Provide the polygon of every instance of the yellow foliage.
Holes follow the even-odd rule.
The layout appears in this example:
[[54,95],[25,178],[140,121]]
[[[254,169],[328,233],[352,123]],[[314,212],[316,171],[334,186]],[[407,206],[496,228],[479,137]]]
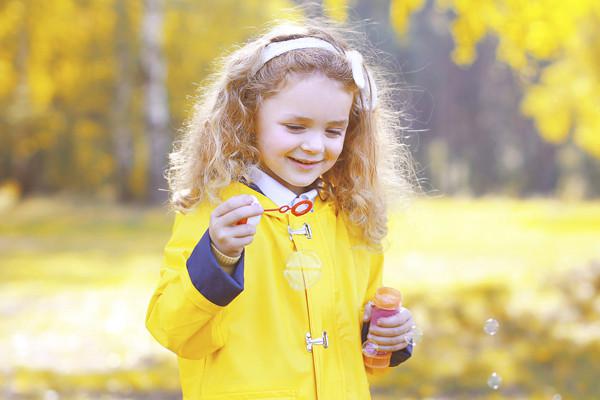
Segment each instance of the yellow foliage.
[[9,37],[19,30],[20,24],[22,24],[22,19],[25,12],[25,7],[21,1],[17,0],[13,0],[11,1],[5,1],[3,6],[0,10],[0,21],[3,21],[0,25],[0,40],[4,40],[5,38]]
[[578,126],[574,133],[574,140],[577,145],[582,148],[587,150],[596,157],[600,158],[600,119],[596,118],[590,120],[588,124],[582,126]]
[[[99,0],[54,0],[50,2],[37,2],[18,0],[5,0],[0,2],[0,118],[15,128],[0,130],[0,143],[10,140],[11,156],[19,160],[19,164],[27,165],[37,153],[44,153],[45,178],[50,186],[74,187],[105,182],[114,167],[114,147],[111,142],[112,134],[104,130],[113,123],[116,95],[123,95],[131,119],[124,122],[131,130],[132,152],[136,157],[131,163],[133,170],[129,180],[135,193],[144,193],[148,161],[144,155],[146,148],[143,131],[143,75],[139,67],[140,47],[140,27],[145,2],[127,2]],[[167,81],[172,127],[178,127],[188,114],[195,83],[204,79],[214,58],[256,32],[256,27],[276,18],[294,18],[294,12],[289,11],[292,2],[284,0],[254,0],[244,1],[224,0],[217,3],[183,0],[165,3],[164,45],[167,67]],[[116,86],[124,83],[121,93]]]
[[8,180],[10,181],[0,182],[0,212],[4,212],[16,205],[21,195],[21,188],[17,182],[13,180]]
[[526,115],[533,117],[536,122],[536,125],[541,135],[550,142],[555,143],[560,143],[566,139],[571,123],[568,101],[559,93],[548,93],[548,90],[543,86],[538,85],[531,88],[527,93],[521,105],[522,112]]
[[179,121],[188,117],[191,108],[195,86],[203,80],[211,70],[216,58],[240,43],[244,42],[257,31],[248,27],[255,27],[276,19],[297,19],[297,12],[291,9],[291,2],[284,0],[250,0],[242,2],[227,0],[219,3],[219,7],[208,7],[206,3],[190,1],[187,6],[181,7],[172,6],[166,9],[164,25],[165,49],[168,65],[167,85],[170,93],[176,94],[169,99],[170,109],[174,120]]
[[424,0],[393,0],[390,4],[390,17],[393,26],[396,31],[401,35],[405,34],[408,28],[410,17],[414,12],[416,12],[422,8],[424,4]]
[[100,135],[101,129],[97,123],[93,121],[89,120],[81,120],[75,123],[74,129],[74,133],[78,141],[79,140],[90,140]]
[[341,22],[346,21],[348,16],[348,5],[346,0],[323,0],[323,8],[326,15],[334,20]]
[[[593,155],[600,157],[600,95],[600,4],[597,0],[580,0],[573,2],[558,0],[436,0],[436,9],[441,12],[452,10],[456,16],[452,23],[451,30],[456,45],[451,57],[459,65],[471,64],[476,58],[476,45],[488,34],[495,35],[499,41],[496,54],[498,59],[508,64],[523,77],[531,77],[537,75],[531,71],[538,71],[542,74],[539,82],[530,81],[525,83],[525,94],[521,107],[524,114],[533,118],[541,136],[548,141],[555,143],[565,142],[571,135],[576,144]],[[391,18],[398,31],[403,34],[406,24],[405,18],[399,18],[392,13]],[[393,5],[412,3],[396,1]]]
[[30,66],[28,77],[29,85],[29,95],[32,102],[39,112],[45,111],[54,96],[55,90],[55,85],[53,79],[49,76],[47,71],[42,64],[38,66]]
[[16,85],[16,77],[13,69],[11,64],[2,52],[0,52],[0,98],[6,96],[13,91]]

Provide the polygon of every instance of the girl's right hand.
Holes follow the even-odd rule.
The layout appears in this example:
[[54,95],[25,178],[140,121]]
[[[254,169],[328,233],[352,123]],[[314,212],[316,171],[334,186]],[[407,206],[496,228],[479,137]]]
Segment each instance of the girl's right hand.
[[222,253],[231,257],[238,257],[242,252],[244,247],[252,242],[256,231],[256,225],[249,223],[237,224],[240,220],[263,214],[263,208],[253,196],[247,195],[239,195],[230,198],[215,208],[211,214],[209,228],[209,235],[214,246]]

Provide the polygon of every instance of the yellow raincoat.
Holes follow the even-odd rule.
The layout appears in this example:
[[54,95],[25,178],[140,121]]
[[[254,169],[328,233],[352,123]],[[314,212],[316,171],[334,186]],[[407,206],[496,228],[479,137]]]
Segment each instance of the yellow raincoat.
[[[253,242],[245,248],[243,291],[224,307],[212,303],[196,289],[186,268],[186,261],[208,226],[210,214],[215,206],[204,202],[188,214],[177,214],[171,238],[166,246],[159,284],[152,297],[147,313],[146,326],[157,341],[177,354],[184,399],[230,400],[243,399],[370,399],[369,387],[361,352],[361,329],[364,306],[381,284],[383,258],[381,253],[371,251],[358,239],[350,236],[342,217],[337,215],[331,202],[324,202],[317,197],[313,211],[302,216],[265,212],[260,222]],[[287,257],[296,250],[316,252],[321,262],[320,278],[310,287],[304,290],[293,289],[284,275]],[[222,199],[241,194],[254,194],[265,209],[277,207],[271,200],[241,183],[233,183],[222,192]],[[311,240],[304,235],[289,235],[288,226],[295,230],[307,223],[313,231]],[[307,348],[307,332],[312,340],[322,338],[325,330],[328,345],[314,344],[310,352]],[[317,272],[311,271],[305,278],[311,280]]]

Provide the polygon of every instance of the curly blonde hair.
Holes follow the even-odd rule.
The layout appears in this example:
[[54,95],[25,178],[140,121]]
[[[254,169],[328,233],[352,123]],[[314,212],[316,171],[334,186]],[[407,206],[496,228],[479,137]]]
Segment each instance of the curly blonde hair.
[[[250,171],[260,162],[254,133],[255,117],[262,101],[280,91],[291,73],[320,73],[343,84],[354,96],[343,150],[336,164],[324,174],[320,195],[331,200],[351,223],[351,230],[362,237],[368,244],[379,246],[387,233],[387,205],[391,199],[407,198],[413,191],[413,167],[407,147],[399,142],[401,127],[401,111],[392,111],[390,92],[381,76],[372,66],[368,67],[378,89],[378,103],[374,111],[363,106],[350,66],[342,52],[360,47],[354,44],[351,48],[347,40],[352,32],[328,22],[313,21],[300,24],[279,23],[265,34],[237,49],[223,59],[220,70],[208,78],[210,84],[204,89],[195,105],[193,115],[182,131],[182,136],[174,145],[167,174],[171,195],[171,201],[175,209],[186,212],[201,201],[219,202],[218,192],[233,181],[250,180]],[[340,50],[340,54],[318,48],[308,48],[289,51],[261,65],[261,51],[268,43],[293,39],[301,37],[315,37],[327,41]]]

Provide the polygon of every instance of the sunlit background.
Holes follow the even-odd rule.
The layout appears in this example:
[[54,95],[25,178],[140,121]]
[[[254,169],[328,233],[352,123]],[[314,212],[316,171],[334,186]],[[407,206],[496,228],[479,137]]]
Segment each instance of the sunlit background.
[[[406,141],[415,157],[422,195],[407,208],[394,211],[387,246],[385,283],[399,288],[424,334],[410,362],[372,380],[374,399],[482,399],[523,398],[555,400],[600,398],[598,374],[600,347],[600,3],[596,0],[350,0],[316,2],[307,12],[349,22],[368,37],[398,89],[397,105],[405,111]],[[158,278],[162,249],[169,235],[173,216],[164,205],[166,183],[161,179],[170,145],[191,110],[194,96],[213,67],[214,59],[260,31],[273,18],[298,18],[302,1],[100,0],[0,0],[0,399],[180,399],[175,356],[159,346],[144,329],[145,309]]]

